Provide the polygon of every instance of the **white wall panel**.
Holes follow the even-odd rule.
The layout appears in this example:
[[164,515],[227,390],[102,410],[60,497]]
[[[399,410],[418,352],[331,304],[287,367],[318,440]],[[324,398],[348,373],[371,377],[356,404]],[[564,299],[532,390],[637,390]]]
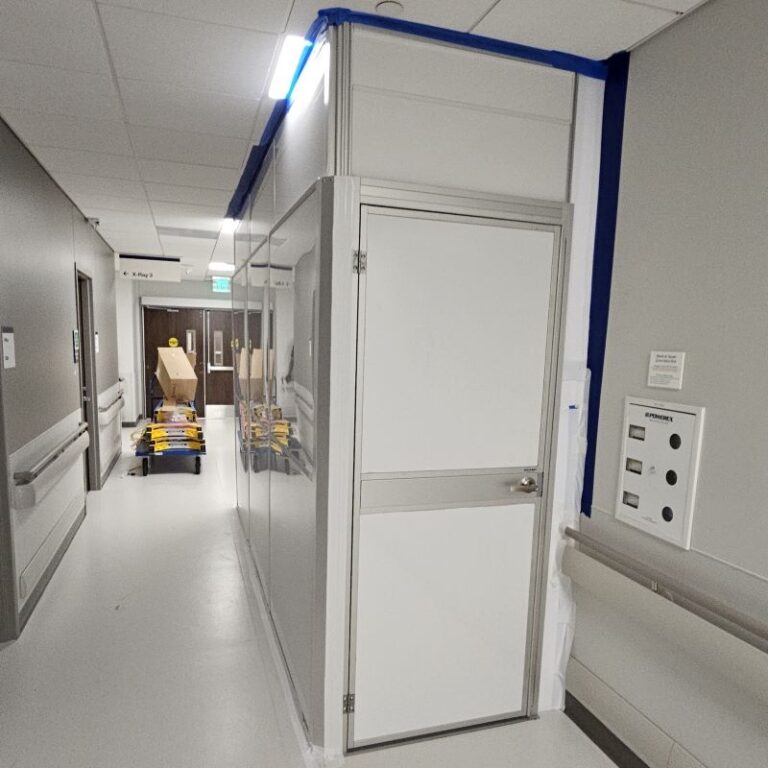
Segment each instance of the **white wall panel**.
[[365,356],[363,402],[362,472],[389,472],[536,466],[538,462],[554,240],[552,231],[527,230],[496,225],[372,214],[368,218],[367,246]]
[[543,199],[566,200],[567,190],[573,87],[573,75],[469,50],[428,44],[402,37],[355,29],[352,67],[351,166],[353,175]]
[[574,74],[547,67],[424,40],[383,33],[364,28],[354,28],[352,85],[413,95],[427,99],[436,99],[547,118],[569,123],[571,119]]
[[542,121],[488,111],[475,110],[459,105],[419,100],[395,94],[387,94],[356,89],[353,96],[352,174],[367,177],[552,200],[564,200],[566,192],[570,129],[566,124]]
[[285,118],[276,143],[275,154],[276,160],[275,219],[282,217],[316,179],[328,173],[329,61],[331,45],[327,44],[317,47],[301,76],[294,91],[295,99]]
[[[361,515],[355,679],[356,711],[353,719],[356,742],[523,710],[523,690],[534,504],[510,506],[369,514]],[[488,585],[515,585],[501,593]]]

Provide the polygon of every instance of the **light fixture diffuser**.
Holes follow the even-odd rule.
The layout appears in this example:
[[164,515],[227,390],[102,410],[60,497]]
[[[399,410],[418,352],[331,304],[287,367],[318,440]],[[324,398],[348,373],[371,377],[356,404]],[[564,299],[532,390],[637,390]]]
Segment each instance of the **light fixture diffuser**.
[[274,75],[272,79],[268,93],[270,98],[277,100],[286,98],[293,83],[301,56],[310,43],[302,37],[297,35],[290,35],[285,38],[282,46]]
[[233,273],[235,270],[235,265],[231,263],[214,261],[210,261],[208,265],[208,271],[214,273],[218,272],[227,273]]

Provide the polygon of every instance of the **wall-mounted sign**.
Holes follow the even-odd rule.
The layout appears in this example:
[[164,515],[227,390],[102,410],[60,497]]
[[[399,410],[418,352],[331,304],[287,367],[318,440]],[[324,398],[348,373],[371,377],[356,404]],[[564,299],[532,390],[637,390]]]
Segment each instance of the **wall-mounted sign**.
[[293,284],[293,269],[289,267],[275,266],[268,267],[266,264],[250,264],[249,284],[255,286],[265,286],[269,283],[270,287],[275,288],[290,288]]
[[166,257],[125,255],[120,254],[118,261],[119,276],[124,279],[159,281],[168,282],[181,282],[181,262],[180,258]]
[[647,386],[657,388],[677,390],[681,390],[683,385],[683,378],[685,359],[685,353],[673,351],[652,351],[650,357]]
[[223,276],[214,276],[212,279],[212,289],[213,293],[224,293],[228,294],[231,293],[231,278]]
[[2,327],[2,344],[3,368],[8,369],[12,369],[16,367],[15,350],[15,335],[12,327]]

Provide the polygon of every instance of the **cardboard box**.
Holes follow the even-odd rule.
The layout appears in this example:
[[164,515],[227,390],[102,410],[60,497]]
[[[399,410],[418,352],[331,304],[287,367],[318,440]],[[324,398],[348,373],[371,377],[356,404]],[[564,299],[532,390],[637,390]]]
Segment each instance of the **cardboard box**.
[[179,347],[158,347],[158,362],[156,372],[157,379],[166,398],[175,401],[189,401],[194,400],[197,387],[197,376],[183,349]]

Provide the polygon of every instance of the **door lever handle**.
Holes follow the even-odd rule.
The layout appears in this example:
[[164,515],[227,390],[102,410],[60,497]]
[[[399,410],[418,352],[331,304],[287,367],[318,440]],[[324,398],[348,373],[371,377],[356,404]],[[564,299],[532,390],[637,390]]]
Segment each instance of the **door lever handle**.
[[532,476],[524,476],[517,485],[511,486],[510,491],[514,493],[515,492],[532,493],[538,490],[538,486],[536,478]]

